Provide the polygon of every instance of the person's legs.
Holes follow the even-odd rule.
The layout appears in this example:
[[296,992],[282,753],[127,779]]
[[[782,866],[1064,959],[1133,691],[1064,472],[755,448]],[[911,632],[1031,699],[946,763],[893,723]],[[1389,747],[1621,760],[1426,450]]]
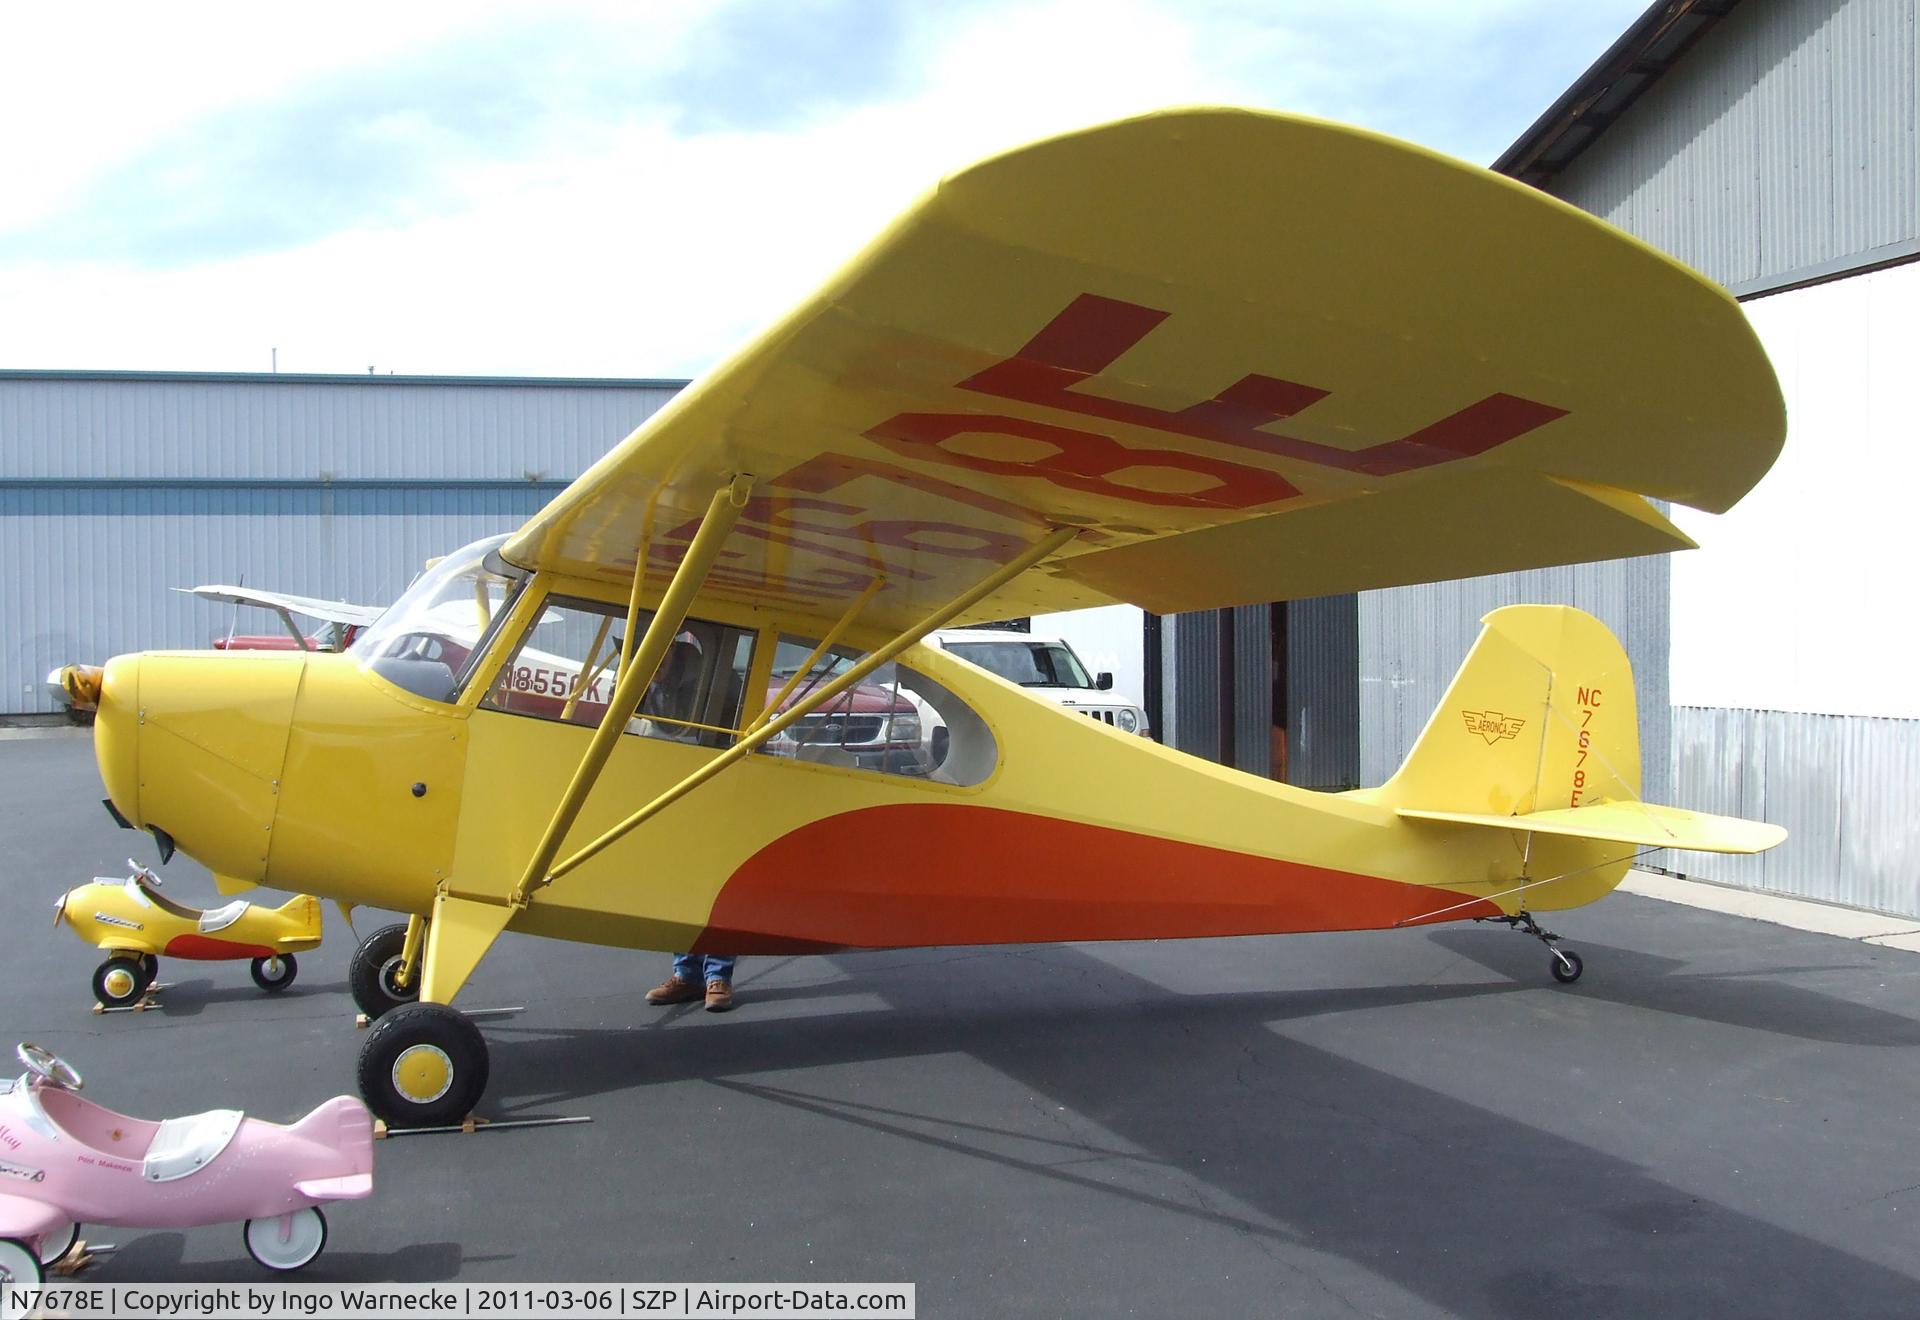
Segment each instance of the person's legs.
[[704,959],[705,989],[705,1006],[708,1012],[726,1012],[732,1007],[731,982],[736,959],[732,956],[708,955]]
[[690,1002],[705,996],[702,959],[697,956],[683,953],[675,956],[671,975],[668,980],[648,992],[645,997],[648,1003],[658,1006]]

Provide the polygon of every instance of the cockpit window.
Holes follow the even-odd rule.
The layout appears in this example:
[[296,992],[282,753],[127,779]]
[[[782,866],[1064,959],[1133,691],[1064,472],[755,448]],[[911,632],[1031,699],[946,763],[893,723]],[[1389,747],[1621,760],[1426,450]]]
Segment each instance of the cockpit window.
[[503,535],[470,544],[433,565],[348,648],[366,668],[411,693],[438,702],[455,701],[477,657],[485,651],[481,641],[504,616],[512,594],[525,583],[525,575],[502,562],[496,552],[508,538]]

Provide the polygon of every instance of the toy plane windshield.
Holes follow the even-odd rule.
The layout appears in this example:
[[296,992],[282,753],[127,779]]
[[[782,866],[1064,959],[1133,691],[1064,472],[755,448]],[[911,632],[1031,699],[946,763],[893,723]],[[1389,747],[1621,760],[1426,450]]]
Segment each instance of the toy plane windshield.
[[1722,511],[1766,471],[1785,435],[1782,400],[1766,358],[1732,298],[1720,287],[1581,211],[1492,173],[1359,130],[1267,112],[1193,108],[1150,115],[1023,147],[946,178],[804,304],[661,410],[527,524],[503,552],[518,566],[627,583],[637,557],[662,584],[680,559],[711,491],[734,473],[754,476],[753,498],[706,594],[811,609],[826,618],[879,582],[865,620],[896,627],[1005,564],[1052,526],[1083,529],[1074,544],[985,597],[962,619],[979,620],[1127,601],[1160,613],[1270,601],[1690,547],[1649,499]]

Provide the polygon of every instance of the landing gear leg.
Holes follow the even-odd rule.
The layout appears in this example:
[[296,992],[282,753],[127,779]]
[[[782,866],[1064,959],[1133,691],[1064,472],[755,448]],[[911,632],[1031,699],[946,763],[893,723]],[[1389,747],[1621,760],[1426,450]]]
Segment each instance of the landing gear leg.
[[1558,947],[1561,936],[1543,929],[1531,913],[1523,909],[1515,915],[1483,918],[1482,920],[1502,922],[1513,928],[1542,941],[1551,955],[1550,969],[1554,979],[1563,984],[1573,984],[1582,974],[1584,966],[1580,954]]

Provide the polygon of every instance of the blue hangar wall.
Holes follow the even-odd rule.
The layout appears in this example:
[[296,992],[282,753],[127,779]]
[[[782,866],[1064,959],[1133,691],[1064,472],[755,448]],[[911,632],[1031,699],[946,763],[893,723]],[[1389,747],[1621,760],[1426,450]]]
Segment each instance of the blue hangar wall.
[[[235,622],[235,611],[174,590],[210,582],[233,582],[331,599],[384,604],[399,593],[427,560],[487,534],[513,529],[673,396],[686,382],[84,372],[0,372],[0,715],[52,712],[60,707],[43,680],[58,665],[142,649],[206,646]],[[248,609],[237,617],[242,632],[278,631],[271,614]]]

